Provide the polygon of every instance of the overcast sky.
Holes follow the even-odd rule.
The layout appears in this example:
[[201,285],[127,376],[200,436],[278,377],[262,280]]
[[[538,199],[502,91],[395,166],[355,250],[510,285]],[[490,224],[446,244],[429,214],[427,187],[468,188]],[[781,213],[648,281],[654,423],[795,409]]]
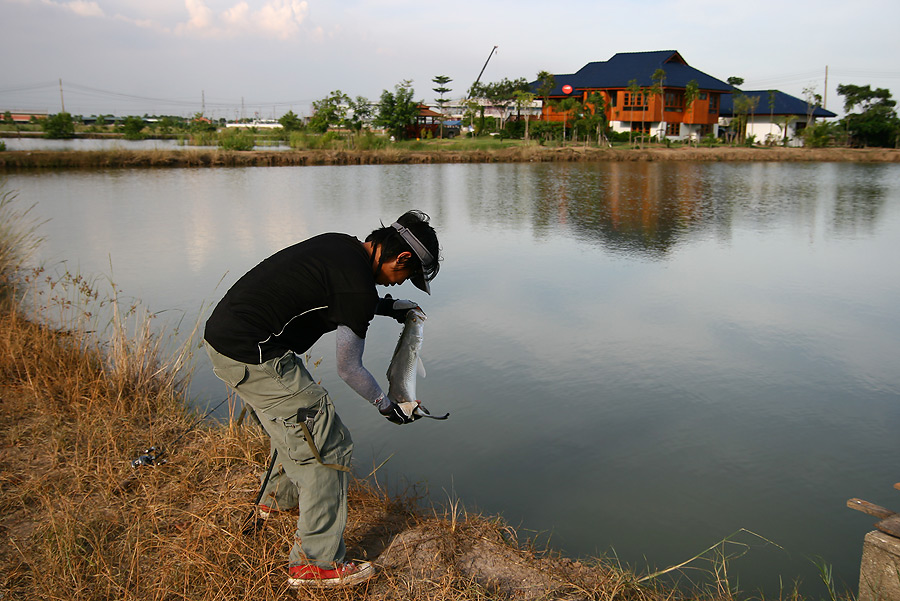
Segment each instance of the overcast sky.
[[479,74],[494,45],[498,46],[481,79],[486,82],[523,77],[532,81],[539,70],[570,74],[589,62],[607,60],[617,52],[678,50],[690,65],[717,78],[743,77],[745,90],[776,88],[802,98],[804,88],[812,87],[825,96],[826,108],[842,114],[842,99],[834,90],[839,83],[889,88],[900,101],[900,3],[895,0],[758,0],[753,3],[720,0],[518,1],[296,0],[0,0],[0,56],[4,56],[0,80],[0,111],[12,109],[59,111],[62,103],[70,114],[193,114],[202,110],[212,117],[278,117],[288,110],[308,116],[311,102],[337,90],[375,100],[402,80],[412,80],[416,98],[432,104],[435,75],[452,77],[450,97],[461,97]]

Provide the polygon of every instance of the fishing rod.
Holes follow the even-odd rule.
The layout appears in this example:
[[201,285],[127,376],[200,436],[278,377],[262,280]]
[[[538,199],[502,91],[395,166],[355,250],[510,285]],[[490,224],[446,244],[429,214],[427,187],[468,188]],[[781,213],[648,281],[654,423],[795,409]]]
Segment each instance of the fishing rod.
[[[167,453],[166,447],[152,446],[146,450],[138,457],[131,462],[131,468],[138,468],[142,466],[153,466],[162,465],[166,463],[165,457]],[[174,447],[185,436],[192,431],[230,398],[226,397],[203,415],[199,417],[191,424],[171,443],[170,447]]]

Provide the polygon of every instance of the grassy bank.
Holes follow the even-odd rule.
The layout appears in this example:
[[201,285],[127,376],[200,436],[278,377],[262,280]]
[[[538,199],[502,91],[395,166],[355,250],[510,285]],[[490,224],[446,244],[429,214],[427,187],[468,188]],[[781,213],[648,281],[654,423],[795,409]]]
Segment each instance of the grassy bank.
[[893,149],[803,148],[692,147],[666,148],[599,148],[573,145],[554,147],[512,142],[474,145],[457,142],[432,141],[403,143],[377,150],[230,151],[220,150],[155,150],[137,151],[120,149],[93,151],[14,151],[0,152],[0,172],[48,169],[142,168],[337,165],[520,162],[621,161],[706,161],[879,162],[900,162],[900,150]]

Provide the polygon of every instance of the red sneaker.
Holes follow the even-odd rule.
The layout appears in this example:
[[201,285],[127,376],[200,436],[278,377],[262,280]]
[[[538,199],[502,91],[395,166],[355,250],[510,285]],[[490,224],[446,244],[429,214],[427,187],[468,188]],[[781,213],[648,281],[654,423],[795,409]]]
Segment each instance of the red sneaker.
[[335,568],[327,569],[312,565],[306,565],[290,567],[289,572],[288,584],[292,587],[309,586],[320,588],[331,588],[357,585],[371,578],[375,574],[374,566],[368,562],[357,564],[350,562],[336,564]]

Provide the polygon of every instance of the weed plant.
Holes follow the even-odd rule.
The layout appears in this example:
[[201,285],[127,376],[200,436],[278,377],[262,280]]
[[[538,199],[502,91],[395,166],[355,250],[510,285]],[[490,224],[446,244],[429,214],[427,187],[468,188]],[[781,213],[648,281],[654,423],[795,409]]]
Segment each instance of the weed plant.
[[227,128],[218,132],[218,139],[217,143],[218,147],[226,150],[241,151],[246,151],[253,150],[255,145],[255,135],[251,131],[241,128]]

